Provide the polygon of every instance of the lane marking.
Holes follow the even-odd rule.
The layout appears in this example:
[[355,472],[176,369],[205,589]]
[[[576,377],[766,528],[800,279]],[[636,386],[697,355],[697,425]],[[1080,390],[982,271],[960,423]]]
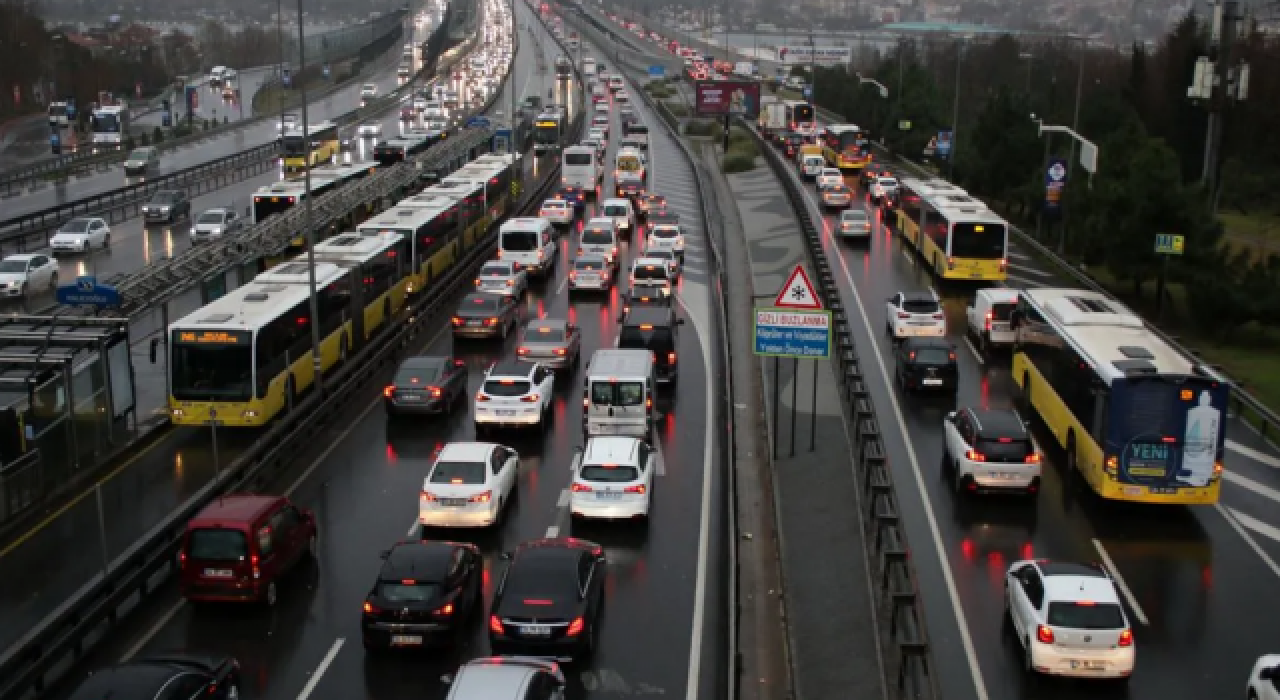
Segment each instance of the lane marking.
[[656,476],[666,476],[666,471],[664,449],[657,433],[654,433],[653,439],[654,445],[656,463],[654,468]]
[[1010,266],[1020,271],[1041,277],[1047,278],[1054,277],[1053,273],[1044,271],[1039,269],[1020,265]]
[[1102,564],[1109,574],[1137,619],[1144,626],[1149,626],[1149,620],[1125,580],[1101,543],[1098,539],[1093,538],[1092,543],[1100,557]]
[[1224,471],[1223,476],[1224,480],[1246,489],[1258,495],[1280,504],[1280,491],[1237,473],[1229,471]]
[[337,638],[318,666],[312,674],[307,683],[297,697],[297,700],[307,700],[314,691],[319,682],[345,643],[345,638]]
[[967,333],[962,336],[964,344],[974,357],[979,364],[985,366],[985,360],[972,343]]
[[562,489],[557,501],[556,508],[562,510],[568,507],[571,496],[569,489]]
[[557,525],[549,526],[545,532],[545,538],[549,539],[553,539],[558,537],[560,532],[560,527]]
[[1227,506],[1226,508],[1237,521],[1249,530],[1268,538],[1276,542],[1280,542],[1280,529],[1255,518],[1237,509]]
[[1027,278],[1012,274],[1008,274],[1007,279],[1019,282],[1026,286],[1033,287],[1043,287],[1044,285],[1040,281]]
[[1280,579],[1280,567],[1246,530],[1238,519],[1236,512],[1219,504],[1214,504],[1215,509],[1224,517],[1228,523],[1246,542],[1270,569],[1276,577]]
[[1274,468],[1280,469],[1280,458],[1278,458],[1228,439],[1225,444],[1227,449],[1267,466]]
[[[928,527],[941,568],[945,585],[957,623],[961,641],[974,683],[977,700],[990,700],[970,630],[952,570],[951,564],[942,539],[938,522],[912,440],[905,428],[905,418],[878,345],[875,341],[876,334],[872,327],[865,307],[844,257],[837,251],[836,257],[839,261],[845,278],[856,303],[867,335],[872,341],[872,355],[886,387],[886,393],[913,473],[916,489],[920,495]],[[806,191],[806,203],[812,207],[811,195]]]
[[138,654],[146,644],[158,634],[163,627],[167,626],[172,619],[186,604],[186,599],[180,599],[163,614],[151,628],[120,657],[119,663],[126,663]]

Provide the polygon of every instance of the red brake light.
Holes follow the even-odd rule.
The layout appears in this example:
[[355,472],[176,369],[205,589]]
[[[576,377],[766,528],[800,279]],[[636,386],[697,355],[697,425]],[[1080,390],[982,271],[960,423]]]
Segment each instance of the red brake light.
[[911,315],[909,313],[905,312],[898,312],[896,316],[900,319],[909,319]]
[[503,624],[497,615],[491,615],[489,619],[489,628],[492,633],[502,635],[504,632]]
[[440,398],[442,395],[442,389],[435,387],[429,387],[428,389],[429,393],[432,398]]
[[554,354],[558,356],[562,356],[566,355],[567,350],[563,348],[557,348],[554,350]]
[[450,320],[454,326],[462,326],[464,323],[463,319],[455,316]]
[[674,352],[669,352],[668,355],[668,364],[672,365],[676,364],[677,358],[677,354]]
[[382,611],[380,609],[372,605],[370,602],[366,601],[363,605],[363,612],[366,614],[374,614]]
[[384,396],[388,398],[392,397],[395,387],[393,386],[387,386],[384,390]]
[[571,623],[566,633],[568,636],[573,637],[581,634],[585,626],[584,619],[583,617],[576,617]]
[[1053,644],[1055,639],[1053,631],[1047,626],[1038,624],[1036,632],[1038,641],[1045,644]]
[[492,326],[496,324],[498,320],[497,318],[491,318],[485,319],[484,325],[488,326]]
[[571,485],[571,491],[574,492],[583,493],[592,492],[592,488],[584,484],[576,483],[576,482]]
[[1028,455],[1024,458],[1024,463],[1031,464],[1036,464],[1040,463],[1040,455],[1037,453],[1033,453]]
[[469,498],[469,502],[474,503],[487,503],[491,501],[492,491],[486,491]]
[[491,399],[487,395],[482,392],[484,391],[478,391],[476,395],[476,401],[481,402],[489,401]]
[[975,462],[985,462],[985,455],[972,449],[967,450],[965,456],[967,460]]
[[521,402],[531,403],[535,403],[539,401],[540,397],[538,394],[535,393],[524,396],[523,395],[520,399]]
[[523,355],[527,355],[529,351],[527,347],[521,347],[517,349],[517,354],[523,356]]
[[646,493],[646,487],[643,485],[635,485],[624,488],[624,493],[636,494],[640,494],[642,495]]
[[184,568],[186,561],[187,556],[185,551],[179,551],[179,566]]
[[448,616],[453,614],[454,610],[454,606],[452,603],[448,603],[441,608],[435,611],[435,614],[443,616]]
[[1131,629],[1126,629],[1121,631],[1119,638],[1117,643],[1119,647],[1130,647],[1133,643],[1133,635]]

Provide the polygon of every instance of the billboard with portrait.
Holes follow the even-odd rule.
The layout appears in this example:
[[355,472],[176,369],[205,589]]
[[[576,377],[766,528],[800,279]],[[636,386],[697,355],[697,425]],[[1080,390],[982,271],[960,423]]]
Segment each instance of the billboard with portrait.
[[754,119],[759,114],[760,96],[760,83],[751,81],[697,81],[695,85],[695,109],[699,116],[741,116]]

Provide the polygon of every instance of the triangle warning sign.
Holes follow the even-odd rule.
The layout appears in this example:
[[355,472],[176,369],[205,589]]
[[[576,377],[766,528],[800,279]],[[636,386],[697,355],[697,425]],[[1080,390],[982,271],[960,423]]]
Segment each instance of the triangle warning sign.
[[805,310],[822,310],[823,306],[817,295],[816,291],[802,265],[797,264],[775,299],[774,306],[778,308]]

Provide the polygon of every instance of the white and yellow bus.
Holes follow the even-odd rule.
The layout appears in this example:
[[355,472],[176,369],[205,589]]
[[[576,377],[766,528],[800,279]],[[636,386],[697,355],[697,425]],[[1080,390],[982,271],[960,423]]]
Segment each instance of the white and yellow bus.
[[828,164],[843,171],[859,171],[871,164],[872,156],[864,131],[856,125],[849,124],[827,126],[821,140],[824,156]]
[[299,170],[331,162],[340,152],[339,128],[335,123],[326,121],[318,124],[309,125],[307,132],[310,143],[310,154],[306,153],[308,138],[304,137],[301,128],[286,131],[281,140],[283,166],[287,170]]
[[1213,370],[1165,342],[1137,314],[1102,293],[1075,289],[1038,288],[1021,290],[1019,303],[1009,319],[1017,335],[1012,366],[1014,380],[1021,387],[1024,407],[1039,417],[1065,452],[1064,472],[1071,478],[1080,478],[1105,499],[1158,504],[1213,504],[1219,500],[1230,384]]
[[[350,343],[348,347],[361,347],[392,319],[406,304],[410,274],[410,247],[408,238],[393,232],[381,232],[375,235],[351,232],[340,234],[315,245],[314,256],[316,264],[330,263],[348,271],[353,282],[353,309],[359,310],[354,319],[353,335],[356,342]],[[307,257],[303,256],[297,260],[305,264]]]
[[455,233],[463,222],[463,209],[458,199],[449,195],[423,193],[402,201],[394,207],[359,225],[356,231],[362,235],[371,236],[387,233],[399,234],[409,241],[409,255],[412,262],[406,291],[412,295],[428,288],[432,281],[445,272],[457,260],[459,252],[459,237]]
[[1007,280],[1008,223],[960,188],[940,180],[921,180],[906,178],[899,182],[899,202],[896,210],[897,230],[933,270],[934,274],[941,279],[998,282]]

